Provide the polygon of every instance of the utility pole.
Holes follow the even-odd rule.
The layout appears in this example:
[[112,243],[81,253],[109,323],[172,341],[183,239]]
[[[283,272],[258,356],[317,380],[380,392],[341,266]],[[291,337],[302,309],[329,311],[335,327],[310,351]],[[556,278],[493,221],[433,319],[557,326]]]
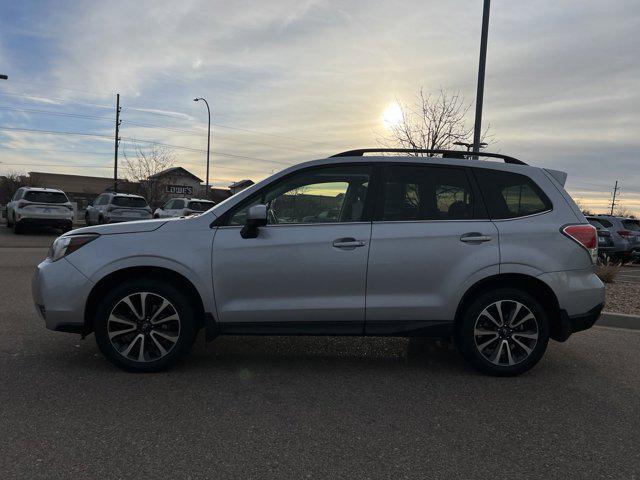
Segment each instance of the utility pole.
[[117,191],[117,180],[118,176],[117,172],[118,166],[118,160],[119,140],[120,142],[119,133],[119,128],[121,123],[120,118],[120,110],[121,112],[120,103],[120,97],[119,92],[116,97],[116,111],[115,134],[114,162],[114,180],[113,189],[115,194]]
[[490,8],[490,0],[484,0],[480,52],[477,84],[476,107],[475,113],[474,136],[473,142],[474,146],[474,151],[480,151],[480,145],[483,101],[487,45]]
[[615,185],[613,190],[613,194],[612,198],[610,215],[613,216],[614,214],[614,207],[616,206],[616,202],[617,192],[620,190],[618,186],[618,180],[616,180]]

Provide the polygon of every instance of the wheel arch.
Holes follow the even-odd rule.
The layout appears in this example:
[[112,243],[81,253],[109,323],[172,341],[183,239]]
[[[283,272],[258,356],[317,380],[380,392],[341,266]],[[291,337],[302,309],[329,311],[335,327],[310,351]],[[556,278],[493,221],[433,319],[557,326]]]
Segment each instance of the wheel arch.
[[455,319],[456,325],[463,313],[476,297],[482,293],[504,287],[519,289],[535,297],[541,304],[549,318],[550,338],[561,341],[566,340],[565,330],[566,332],[566,316],[562,314],[558,299],[551,287],[541,280],[535,277],[529,275],[516,273],[506,273],[491,276],[478,281],[467,290],[462,297],[456,310]]
[[96,283],[91,290],[88,296],[85,304],[84,319],[84,328],[85,334],[90,333],[93,329],[93,321],[98,302],[102,295],[113,286],[123,281],[139,278],[148,278],[161,279],[165,280],[173,286],[178,288],[182,291],[193,301],[199,321],[199,328],[204,325],[205,311],[203,301],[199,292],[192,282],[182,274],[168,268],[152,266],[134,266],[120,269],[112,272],[105,276]]

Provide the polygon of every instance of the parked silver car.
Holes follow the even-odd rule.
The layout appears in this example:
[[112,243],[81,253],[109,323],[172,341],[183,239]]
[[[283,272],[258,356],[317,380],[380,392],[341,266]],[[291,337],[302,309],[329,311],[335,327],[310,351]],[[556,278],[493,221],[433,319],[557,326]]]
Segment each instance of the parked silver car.
[[73,225],[74,209],[66,194],[62,190],[50,188],[30,187],[21,187],[15,193],[11,200],[7,205],[7,227],[13,227],[14,233],[18,234],[22,232],[25,227],[52,227],[61,229],[65,232],[71,230]]
[[614,247],[609,256],[616,260],[628,261],[632,259],[637,252],[640,252],[640,222],[636,219],[606,215],[596,215],[588,218],[594,218],[610,232]]
[[154,218],[160,218],[179,217],[202,213],[216,205],[214,202],[206,199],[186,198],[175,198],[167,201],[160,207],[155,210],[153,214]]
[[[94,331],[98,347],[109,360],[123,369],[142,372],[161,370],[174,364],[189,351],[198,330],[204,327],[209,340],[221,334],[322,335],[453,336],[463,356],[481,371],[496,375],[516,375],[533,367],[545,352],[549,338],[564,342],[572,333],[592,327],[603,307],[605,289],[593,270],[598,248],[595,231],[563,188],[566,173],[531,167],[511,157],[482,153],[505,163],[458,158],[365,156],[370,150],[357,150],[291,167],[241,192],[199,216],[83,228],[58,238],[33,277],[33,299],[48,329],[85,334]],[[462,152],[443,152],[447,155],[469,156]]]
[[122,222],[147,219],[152,218],[152,211],[144,197],[138,195],[119,193],[103,193],[96,198],[93,204],[88,207],[85,213],[85,221],[87,225]]

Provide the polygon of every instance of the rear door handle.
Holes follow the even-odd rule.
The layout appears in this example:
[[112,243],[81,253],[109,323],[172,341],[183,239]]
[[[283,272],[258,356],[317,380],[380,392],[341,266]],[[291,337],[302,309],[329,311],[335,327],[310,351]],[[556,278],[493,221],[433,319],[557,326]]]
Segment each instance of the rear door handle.
[[357,240],[351,237],[345,238],[339,238],[333,241],[333,247],[348,250],[352,250],[358,247],[366,246],[366,242]]
[[460,241],[467,243],[481,243],[486,242],[491,240],[491,236],[485,235],[478,232],[473,232],[464,234],[460,237]]

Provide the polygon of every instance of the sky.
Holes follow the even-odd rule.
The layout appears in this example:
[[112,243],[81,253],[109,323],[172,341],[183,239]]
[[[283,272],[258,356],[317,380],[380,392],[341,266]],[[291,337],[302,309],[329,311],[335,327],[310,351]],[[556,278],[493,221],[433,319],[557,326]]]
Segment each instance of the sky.
[[[134,145],[173,144],[177,164],[205,178],[207,117],[205,104],[192,102],[194,97],[206,97],[212,109],[211,179],[216,187],[249,177],[256,181],[287,166],[354,148],[378,146],[378,140],[388,134],[382,114],[396,101],[412,103],[421,88],[435,94],[441,89],[461,92],[468,102],[474,102],[482,10],[482,0],[369,1],[276,0],[262,1],[160,0],[60,1],[0,0],[0,72],[9,75],[9,80],[0,80],[0,173],[38,171],[111,176],[113,167],[115,95],[121,93],[122,119],[120,153],[133,153]],[[620,180],[620,205],[640,215],[640,3],[636,0],[581,1],[557,0],[493,0],[491,7],[483,122],[489,124],[495,143],[489,148],[533,164],[568,172],[568,191],[586,207],[599,213],[607,210],[614,181]]]

